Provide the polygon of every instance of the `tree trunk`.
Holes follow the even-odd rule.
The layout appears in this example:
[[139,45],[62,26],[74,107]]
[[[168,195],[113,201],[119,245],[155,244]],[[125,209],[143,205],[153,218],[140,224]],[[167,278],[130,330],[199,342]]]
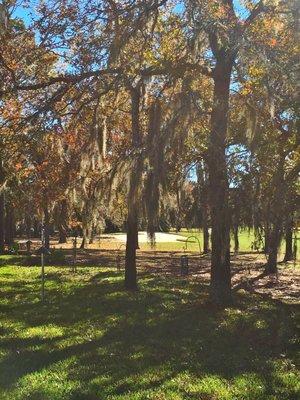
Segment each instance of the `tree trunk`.
[[209,213],[208,194],[207,179],[207,175],[206,171],[205,164],[200,162],[197,166],[197,179],[199,196],[202,221],[203,237],[203,253],[206,254],[210,252],[209,239],[210,239],[209,230]]
[[270,224],[268,220],[265,224],[264,231],[265,236],[264,245],[264,253],[267,254],[268,254],[269,245],[270,229]]
[[140,249],[139,245],[138,236],[138,220],[137,218],[137,222],[136,237],[136,249]]
[[235,225],[233,229],[234,237],[234,252],[237,253],[239,252],[239,241],[238,230],[238,226]]
[[44,209],[44,232],[45,248],[48,249],[50,248],[50,237],[49,232],[50,234],[50,220],[49,211],[47,206],[45,206]]
[[10,204],[7,204],[6,207],[5,227],[5,242],[8,246],[12,246],[14,242],[15,229],[14,218],[14,211]]
[[210,191],[211,217],[212,227],[212,246],[211,269],[210,296],[213,303],[221,305],[224,305],[231,301],[231,283],[230,260],[230,227],[228,197],[228,185],[227,168],[225,151],[228,120],[230,77],[231,79],[232,62],[226,62],[221,59],[217,60],[214,72],[214,100],[211,118],[211,130],[209,147],[208,152],[208,160]]
[[176,221],[176,232],[180,232],[180,231],[182,227],[182,219],[181,202],[181,195],[179,186],[177,186],[176,191],[177,210]]
[[[143,164],[141,156],[136,154],[135,153],[136,159],[132,167],[128,197],[127,237],[126,246],[125,271],[125,288],[128,290],[136,290],[137,288],[136,251],[138,244],[138,230],[139,198],[138,200],[139,192],[139,188]],[[140,123],[139,121],[140,105],[141,91],[140,84],[135,88],[131,88],[131,107],[132,129],[132,144],[133,150],[138,151],[141,145]]]
[[37,238],[38,236],[39,238],[39,232],[40,228],[39,223],[36,219],[34,219],[33,226],[33,237]]
[[60,209],[58,225],[59,235],[59,243],[66,243],[67,241],[67,228],[66,224],[67,218],[67,211],[68,209],[66,200],[62,200],[61,205],[61,209]]
[[278,250],[280,243],[281,235],[280,226],[277,222],[271,230],[269,235],[268,250],[268,259],[267,264],[265,269],[265,273],[269,274],[273,274],[277,273],[278,269],[277,268],[277,262]]
[[82,232],[83,230],[83,237],[82,242],[80,248],[82,249],[86,249],[88,244],[89,244],[90,240],[90,228],[89,230],[88,226],[84,226],[86,227],[83,227]]
[[285,191],[284,170],[285,154],[282,150],[279,157],[278,167],[273,178],[274,193],[270,209],[270,214],[271,226],[268,239],[268,259],[267,264],[265,268],[265,273],[270,274],[277,273],[277,259],[278,249],[280,244],[282,231],[283,219],[284,208],[285,202]]
[[0,194],[0,254],[3,254],[5,249],[5,201],[4,192],[3,190]]
[[136,250],[138,229],[137,220],[137,216],[135,210],[131,209],[128,213],[127,226],[127,236],[126,249],[125,272],[125,285],[126,289],[133,290],[137,290],[137,281],[136,258]]
[[205,187],[202,193],[204,194],[203,196],[201,208],[202,210],[202,217],[203,237],[203,253],[206,254],[210,252],[209,239],[210,239],[208,221],[208,208],[206,192],[206,188]]
[[59,244],[62,244],[67,242],[67,235],[66,230],[64,226],[60,224],[58,228],[59,230]]
[[[208,254],[210,252],[209,241],[209,230],[207,222],[207,217],[205,218],[203,218],[203,251],[204,254]],[[202,216],[203,217],[203,213]]]
[[90,230],[89,241],[88,243],[91,244],[95,243],[94,242],[94,225],[93,225]]
[[25,225],[26,235],[27,239],[30,239],[32,236],[31,227],[32,229],[32,221],[29,215],[26,215],[25,218]]
[[285,251],[284,262],[291,261],[292,261],[294,257],[293,254],[293,222],[291,217],[289,216],[288,216],[285,227]]
[[86,239],[84,235],[83,236],[82,241],[80,247],[80,249],[85,249],[86,247]]
[[2,160],[0,160],[0,254],[3,254],[5,249],[5,198],[4,189],[1,187],[4,183],[4,173],[2,165]]

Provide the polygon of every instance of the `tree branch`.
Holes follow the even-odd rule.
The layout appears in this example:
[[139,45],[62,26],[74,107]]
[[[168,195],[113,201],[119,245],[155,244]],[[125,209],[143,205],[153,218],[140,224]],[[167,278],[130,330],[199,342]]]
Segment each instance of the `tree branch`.
[[265,10],[264,0],[260,0],[253,9],[249,16],[247,18],[244,23],[244,30],[256,19],[259,14]]

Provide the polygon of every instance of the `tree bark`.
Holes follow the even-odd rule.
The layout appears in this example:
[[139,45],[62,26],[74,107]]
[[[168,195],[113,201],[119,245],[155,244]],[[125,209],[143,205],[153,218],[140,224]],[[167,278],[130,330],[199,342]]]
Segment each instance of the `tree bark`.
[[95,243],[94,242],[94,225],[92,225],[90,230],[89,241],[88,243],[91,244]]
[[216,63],[214,74],[214,99],[211,117],[211,126],[210,141],[208,151],[208,159],[211,213],[212,231],[212,246],[211,269],[210,296],[213,303],[221,305],[225,305],[231,301],[231,283],[230,260],[230,227],[228,197],[228,185],[227,168],[225,151],[228,121],[229,97],[229,93],[232,65],[232,61],[220,59],[218,56]]
[[67,210],[68,212],[67,202],[66,200],[62,200],[61,202],[61,206],[59,216],[58,226],[59,232],[59,243],[66,243],[67,241],[67,227],[66,223],[67,219]]
[[289,217],[288,215],[287,220],[285,226],[285,251],[284,262],[291,261],[292,261],[294,257],[293,254],[293,221],[290,215]]
[[[128,290],[136,290],[137,288],[136,251],[138,244],[138,225],[139,203],[138,199],[139,193],[139,188],[143,164],[140,154],[135,154],[136,158],[131,171],[129,192],[128,195],[128,206],[127,229],[126,254],[125,259],[125,288]],[[140,108],[141,90],[139,83],[136,88],[131,88],[131,108],[132,130],[132,144],[133,150],[137,153],[141,145],[140,121],[139,120]]]
[[85,249],[86,247],[86,239],[84,235],[83,236],[82,241],[80,247],[80,249]]
[[29,215],[25,215],[25,225],[26,235],[27,239],[30,239],[32,236],[32,230],[31,232],[32,225],[32,221]]
[[203,252],[204,254],[208,254],[210,252],[209,239],[209,233],[208,222],[207,213],[203,213],[202,211],[203,229]]
[[10,204],[6,204],[6,208],[5,225],[5,242],[8,246],[12,246],[14,241],[15,231],[14,215],[14,211],[11,205]]
[[138,231],[137,220],[137,216],[135,210],[131,209],[128,213],[127,226],[127,234],[126,249],[125,272],[125,285],[126,289],[131,290],[137,290],[137,281],[136,258],[136,251],[137,241],[136,239]]
[[210,239],[208,222],[209,220],[209,213],[208,194],[207,179],[206,175],[205,167],[204,163],[199,163],[197,167],[197,178],[199,195],[202,221],[203,237],[203,253],[206,254],[210,252],[209,239]]
[[39,223],[36,218],[35,220],[34,218],[33,225],[33,237],[37,238],[38,236],[39,238],[39,232],[40,228]]
[[83,237],[82,242],[80,248],[82,249],[86,249],[88,244],[89,244],[90,240],[90,230],[88,226],[84,226],[82,230],[83,234]]
[[64,226],[60,224],[58,228],[59,230],[59,244],[62,244],[67,242],[67,237],[66,230]]
[[277,222],[272,228],[269,235],[268,248],[268,259],[267,264],[265,269],[265,273],[270,274],[274,274],[278,272],[277,266],[278,250],[280,243],[281,235],[281,231],[280,226]]
[[269,245],[270,229],[270,225],[269,221],[266,221],[265,223],[264,232],[265,236],[264,245],[264,253],[267,254],[268,254]]
[[234,252],[237,253],[239,252],[239,240],[238,231],[239,229],[237,225],[235,225],[233,229],[234,237]]
[[5,198],[4,189],[2,188],[1,187],[4,183],[4,172],[2,164],[2,160],[0,160],[0,250],[0,254],[3,254],[5,249]]
[[44,209],[44,231],[45,237],[44,235],[45,244],[45,248],[48,249],[50,248],[50,218],[49,213],[48,206],[45,206]]
[[0,195],[0,254],[3,254],[5,250],[5,199],[4,192],[1,192]]
[[140,249],[139,245],[138,236],[138,227],[139,229],[138,224],[138,219],[137,217],[137,222],[136,237],[136,249]]
[[285,155],[283,151],[279,157],[278,167],[275,173],[273,180],[274,193],[270,209],[270,229],[268,237],[268,260],[265,269],[265,274],[273,274],[278,272],[277,265],[278,249],[280,244],[282,232],[283,221],[283,217],[285,201],[285,192],[284,169]]

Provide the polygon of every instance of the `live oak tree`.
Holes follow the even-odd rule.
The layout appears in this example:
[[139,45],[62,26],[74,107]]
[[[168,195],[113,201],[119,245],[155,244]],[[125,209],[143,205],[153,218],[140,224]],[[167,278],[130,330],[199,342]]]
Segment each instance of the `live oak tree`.
[[[49,219],[58,214],[49,204],[54,205],[61,220],[68,207],[70,218],[80,223],[84,234],[83,245],[88,245],[96,226],[101,226],[118,202],[118,193],[128,200],[125,214],[127,229],[125,284],[130,291],[137,288],[136,256],[139,220],[146,220],[150,239],[154,243],[160,212],[167,208],[161,206],[168,193],[177,194],[184,188],[186,171],[197,165],[201,189],[199,193],[204,221],[209,208],[211,217],[212,236],[211,300],[222,305],[231,300],[230,246],[230,226],[234,228],[236,240],[240,224],[249,224],[247,207],[240,207],[237,198],[251,187],[251,197],[255,196],[253,181],[260,182],[261,209],[274,208],[291,212],[293,207],[287,199],[286,192],[294,192],[295,166],[295,105],[282,96],[283,91],[290,93],[294,81],[282,76],[282,72],[293,59],[296,51],[292,47],[291,58],[285,58],[282,49],[287,45],[276,37],[268,37],[268,29],[274,25],[279,32],[290,31],[293,22],[289,8],[275,1],[249,1],[239,7],[232,0],[186,0],[176,9],[173,2],[153,0],[129,2],[103,1],[40,1],[30,27],[6,36],[2,43],[1,73],[6,78],[0,89],[2,119],[9,124],[12,141],[17,142],[16,132],[22,132],[28,143],[20,170],[35,166],[30,175],[38,177],[32,185],[40,193],[39,207]],[[230,156],[232,144],[247,146],[254,165],[249,174],[240,174],[240,181],[229,188],[229,181],[232,176]],[[244,138],[242,131],[255,126],[259,127],[261,147],[255,147]],[[279,167],[268,182],[265,177],[272,163],[270,155],[273,150]],[[6,110],[8,104],[12,109],[20,103],[25,106],[12,119]],[[272,231],[275,224],[288,227],[288,218],[277,222],[271,217],[267,220]],[[250,214],[256,218],[253,223],[257,232],[262,225],[254,206]],[[238,111],[246,108],[248,114],[244,128]],[[9,171],[7,157],[4,166],[2,157],[1,178]],[[233,144],[233,120],[238,120],[238,133]],[[276,183],[284,181],[284,203]],[[253,123],[253,110],[259,110],[259,123]],[[60,226],[61,236],[65,235],[66,221]],[[52,155],[42,146],[45,141],[53,151]],[[279,234],[273,240],[277,248]],[[238,166],[233,174],[238,177]],[[263,165],[267,153],[269,160]],[[205,233],[209,229],[205,221]],[[53,215],[47,215],[49,208]]]
[[248,129],[251,136],[255,135],[258,142],[255,147],[255,155],[259,161],[260,167],[260,178],[263,190],[262,200],[265,218],[264,224],[266,240],[266,250],[268,257],[265,273],[275,273],[277,269],[277,255],[284,228],[288,231],[288,242],[291,243],[291,218],[296,208],[295,203],[295,185],[299,170],[298,154],[299,146],[297,119],[297,101],[295,97],[295,87],[297,83],[297,57],[298,49],[297,42],[298,38],[295,23],[292,3],[288,3],[285,7],[277,9],[275,14],[266,17],[250,30],[251,41],[245,45],[244,61],[247,62],[247,67],[241,63],[243,74],[241,95],[247,100],[248,114]]
[[[6,209],[6,220],[12,221],[12,217],[8,217],[12,210],[8,203],[5,207],[5,195],[14,189],[18,187],[18,180],[22,174],[22,156],[32,139],[27,123],[27,115],[31,107],[32,96],[23,93],[16,90],[17,83],[23,81],[24,77],[31,78],[34,76],[38,79],[47,76],[55,58],[36,45],[34,34],[28,29],[20,19],[14,17],[13,13],[18,3],[15,1],[6,1],[1,3],[1,22],[0,37],[1,39],[0,50],[0,128],[1,137],[0,142],[0,158],[1,172],[0,195],[0,208],[2,211]],[[3,252],[4,222],[4,213],[0,212],[0,248]]]
[[[213,80],[214,86],[213,103],[211,113],[211,127],[207,159],[209,172],[210,186],[210,197],[212,228],[211,286],[211,299],[216,303],[223,304],[230,301],[231,295],[230,248],[230,228],[228,202],[228,181],[225,151],[227,134],[230,91],[231,81],[234,65],[237,60],[245,38],[248,34],[249,27],[265,12],[265,1],[249,2],[249,7],[246,18],[242,18],[235,8],[232,0],[218,0],[210,2],[199,0],[186,2],[187,10],[195,43],[203,38],[201,34],[205,33],[208,41],[211,57],[211,72],[206,72]],[[200,63],[205,61],[204,56],[198,55]]]

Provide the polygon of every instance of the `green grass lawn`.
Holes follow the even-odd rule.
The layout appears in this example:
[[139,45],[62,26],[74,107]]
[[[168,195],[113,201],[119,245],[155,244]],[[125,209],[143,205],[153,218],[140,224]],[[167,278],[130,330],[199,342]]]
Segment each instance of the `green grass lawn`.
[[[199,238],[201,251],[203,251],[203,235],[202,231],[196,230],[192,231],[182,230],[177,234],[184,237],[189,238],[188,243],[184,240],[176,240],[175,232],[169,232],[174,234],[175,241],[166,243],[162,242],[157,242],[155,245],[155,250],[160,251],[181,251],[185,248],[189,251],[199,251],[199,245],[195,238]],[[241,231],[239,235],[240,245],[240,251],[244,252],[247,251],[251,251],[251,244],[254,240],[254,236],[252,232],[245,231]],[[141,250],[150,250],[151,248],[150,244],[146,243],[141,243],[140,246]],[[231,249],[233,252],[234,246],[234,242],[232,238],[231,243]],[[284,251],[284,246],[281,250]]]
[[[255,239],[253,230],[244,229],[239,231],[239,243],[241,252],[249,252],[254,250],[251,247]],[[196,229],[192,230],[182,229],[178,234],[187,238],[191,236],[194,236],[198,238],[200,242],[201,248],[203,251],[203,231]],[[187,246],[188,250],[193,251],[197,251],[199,247],[197,242],[191,237]],[[285,250],[285,243],[282,239],[281,245],[278,252],[279,254],[279,258],[283,257]],[[180,250],[186,243],[181,244],[181,242],[177,242],[174,247]],[[231,235],[231,252],[234,248],[234,239]],[[176,233],[175,231],[170,233]],[[298,254],[299,256],[299,249]]]
[[200,284],[179,279],[147,275],[140,276],[140,291],[134,294],[124,293],[122,275],[111,269],[103,267],[80,267],[77,274],[72,274],[67,267],[47,267],[46,303],[40,304],[40,268],[19,266],[21,258],[8,257],[0,259],[0,378],[0,400],[100,400],[104,399],[141,400],[149,399],[158,400],[285,400],[300,399],[300,375],[297,369],[297,305],[284,304],[242,292],[235,297],[235,305],[224,310],[217,310],[207,305],[207,287]]

